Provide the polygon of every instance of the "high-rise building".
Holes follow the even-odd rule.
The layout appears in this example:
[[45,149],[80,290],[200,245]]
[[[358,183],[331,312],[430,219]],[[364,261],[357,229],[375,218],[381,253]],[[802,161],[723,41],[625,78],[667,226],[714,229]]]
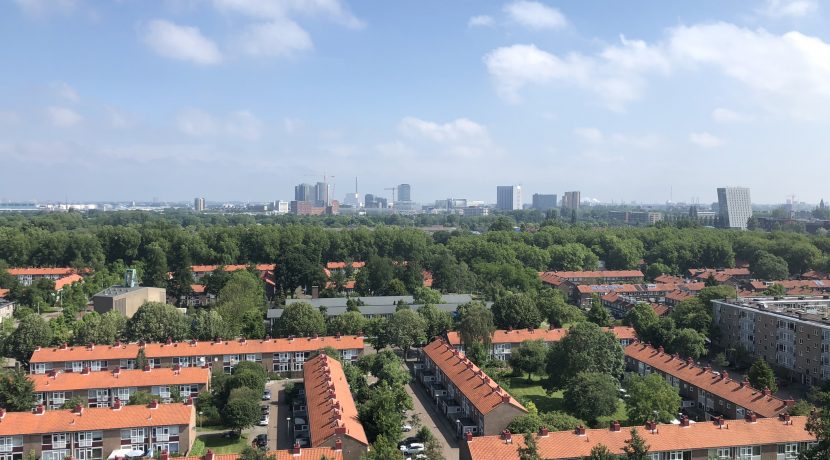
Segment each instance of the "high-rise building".
[[411,201],[411,186],[408,184],[400,184],[397,188],[397,200],[403,202],[407,202]]
[[200,212],[205,210],[205,201],[204,197],[198,197],[194,199],[194,209],[196,212]]
[[384,209],[388,208],[388,199],[384,197],[375,197],[375,207],[377,208]]
[[558,207],[558,198],[556,194],[533,194],[532,199],[532,208],[543,211],[553,209]]
[[313,201],[315,201],[317,206],[327,206],[329,202],[329,188],[328,183],[324,182],[318,182],[315,186],[315,196]]
[[512,186],[497,186],[497,193],[496,210],[522,210],[522,200],[521,185],[514,185]]
[[305,183],[295,186],[295,195],[294,200],[299,202],[314,201],[316,200],[316,195],[315,186]]
[[735,228],[746,229],[749,218],[752,216],[752,207],[750,197],[750,190],[746,187],[722,187],[717,189],[719,212],[720,226],[726,228]]
[[367,208],[376,208],[377,206],[375,202],[375,196],[372,194],[366,194],[364,200],[364,207]]
[[565,192],[562,199],[562,205],[561,207],[565,210],[578,210],[580,205],[581,197],[581,191],[571,191],[569,192]]

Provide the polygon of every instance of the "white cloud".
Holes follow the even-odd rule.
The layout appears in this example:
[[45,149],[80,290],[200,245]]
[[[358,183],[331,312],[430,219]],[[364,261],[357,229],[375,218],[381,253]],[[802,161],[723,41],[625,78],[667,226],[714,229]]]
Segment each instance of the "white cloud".
[[311,38],[307,32],[295,22],[287,19],[278,19],[270,22],[249,25],[236,40],[236,47],[244,54],[255,57],[282,57],[291,55],[297,52],[313,49],[313,44]]
[[261,137],[261,133],[263,124],[258,118],[251,113],[245,110],[233,112],[229,117],[225,124],[225,129],[228,134],[246,140],[252,141],[257,140]]
[[591,127],[592,128],[576,128],[573,133],[584,140],[588,142],[594,143],[598,143],[603,141],[604,137],[603,133],[599,129]]
[[213,116],[202,110],[192,108],[188,108],[181,111],[178,115],[176,120],[178,129],[185,134],[196,137],[200,137],[215,134],[217,130],[217,123]]
[[453,121],[442,124],[413,117],[406,117],[398,124],[398,129],[401,134],[415,141],[419,141],[442,145],[447,153],[460,157],[477,157],[488,151],[492,151],[492,142],[486,127],[466,118],[459,118]]
[[54,13],[67,13],[72,11],[78,6],[78,0],[14,0],[17,5],[25,14],[33,16],[42,16]]
[[490,27],[495,25],[495,21],[493,17],[486,15],[479,15],[471,17],[468,21],[468,27]]
[[246,110],[235,111],[224,117],[217,117],[203,110],[194,108],[188,108],[180,111],[177,116],[176,125],[179,131],[189,136],[198,138],[217,137],[225,135],[245,140],[252,141],[260,139],[262,133],[263,123],[253,114]]
[[556,9],[534,1],[519,0],[506,5],[503,9],[513,21],[531,29],[559,29],[567,26],[567,21],[562,13]]
[[126,128],[131,126],[135,123],[128,114],[121,110],[115,107],[107,106],[105,109],[107,116],[108,121],[110,126],[117,129],[121,129]]
[[76,103],[80,101],[80,97],[75,89],[68,84],[64,82],[56,82],[51,85],[52,88],[59,97],[71,102]]
[[217,64],[222,61],[222,55],[215,43],[203,35],[198,28],[189,26],[181,26],[171,22],[157,19],[150,22],[144,32],[144,42],[152,48],[159,55],[173,59],[189,61],[204,65]]
[[658,145],[660,140],[656,135],[650,134],[636,136],[619,133],[615,133],[607,134],[595,127],[580,127],[573,130],[574,134],[593,148],[601,146],[618,148],[623,147],[644,150],[650,149]]
[[713,120],[719,123],[726,124],[741,123],[750,122],[753,118],[751,116],[739,113],[729,109],[718,107],[713,110],[711,115]]
[[766,0],[764,7],[759,10],[762,15],[774,18],[800,18],[817,12],[819,8],[818,2],[814,0]]
[[723,141],[719,138],[707,132],[701,132],[697,133],[691,133],[689,136],[690,141],[694,144],[700,147],[708,149],[718,147],[722,145]]
[[283,119],[282,124],[283,131],[287,134],[294,134],[298,132],[302,128],[303,124],[301,120],[293,118],[287,117]]
[[312,16],[321,16],[326,17],[346,27],[357,29],[364,27],[365,23],[352,14],[342,1],[338,0],[272,0],[268,1],[258,0],[213,0],[214,5],[219,11],[232,12],[262,19],[283,19],[292,14],[298,14]]
[[46,113],[47,117],[52,124],[57,127],[71,127],[76,125],[83,121],[83,117],[73,110],[65,107],[53,106],[46,109]]

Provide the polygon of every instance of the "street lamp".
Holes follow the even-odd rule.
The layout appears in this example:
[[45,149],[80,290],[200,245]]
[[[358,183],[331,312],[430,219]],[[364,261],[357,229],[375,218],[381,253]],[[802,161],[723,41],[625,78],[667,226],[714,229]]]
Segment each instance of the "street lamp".
[[[288,432],[289,438],[291,434],[291,417],[286,417],[286,424]],[[293,446],[293,441],[292,444]],[[290,439],[289,440],[290,442]]]
[[203,411],[199,411],[198,414],[199,418],[198,421],[197,428],[200,428],[201,426],[202,419],[203,413]]

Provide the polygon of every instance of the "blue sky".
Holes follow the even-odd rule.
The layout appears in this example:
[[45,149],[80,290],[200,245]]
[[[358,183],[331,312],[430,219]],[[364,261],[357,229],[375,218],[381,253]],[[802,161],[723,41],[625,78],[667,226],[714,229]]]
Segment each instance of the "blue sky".
[[788,194],[811,203],[825,197],[830,89],[830,4],[815,0],[579,2],[528,1],[154,0],[16,0],[0,3],[0,172],[0,200],[188,200],[201,195],[212,201],[292,199],[295,183],[315,181],[324,172],[334,176],[336,198],[353,189],[355,175],[360,177],[360,193],[386,193],[381,189],[405,182],[412,184],[414,199],[424,202],[449,197],[495,201],[495,185],[521,183],[526,195],[581,190],[583,196],[604,201],[687,201],[713,202],[717,185],[749,185],[755,202],[783,202]]

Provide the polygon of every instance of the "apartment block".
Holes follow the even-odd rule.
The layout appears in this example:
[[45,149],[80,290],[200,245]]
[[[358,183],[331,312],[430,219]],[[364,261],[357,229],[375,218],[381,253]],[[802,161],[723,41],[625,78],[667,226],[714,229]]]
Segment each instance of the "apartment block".
[[612,284],[590,285],[580,285],[576,286],[571,299],[578,305],[585,308],[590,307],[594,297],[597,296],[601,297],[610,293],[614,293],[627,296],[640,301],[660,303],[665,303],[668,295],[674,292],[683,292],[695,295],[706,286],[704,282],[694,282],[693,283],[673,284],[658,284],[654,283],[644,284]]
[[763,297],[718,300],[712,301],[713,323],[720,331],[718,342],[723,347],[740,345],[756,358],[763,358],[782,375],[791,380],[810,385],[830,378],[830,299],[823,297],[787,297],[778,299]]
[[[303,381],[305,401],[299,411],[294,412],[295,421],[294,432],[295,439],[306,439],[311,448],[327,447],[341,451],[344,460],[358,460],[368,451],[369,443],[363,427],[358,418],[358,412],[341,364],[335,359],[324,354],[320,354],[307,362],[303,372]],[[296,423],[298,417],[308,422],[304,425]]]
[[209,368],[195,367],[183,368],[177,365],[172,368],[146,368],[142,370],[120,370],[92,372],[88,367],[78,372],[65,372],[54,369],[45,374],[30,374],[29,378],[33,383],[38,402],[50,410],[60,409],[66,402],[76,397],[81,398],[88,407],[111,407],[116,400],[126,404],[132,395],[140,390],[151,394],[162,403],[171,403],[175,388],[184,402],[209,388],[211,373]]
[[51,370],[63,370],[67,372],[81,372],[85,367],[93,371],[124,369],[135,369],[135,359],[142,348],[149,366],[153,368],[179,366],[183,368],[194,367],[208,367],[214,372],[231,372],[235,365],[243,361],[259,362],[268,372],[276,372],[286,376],[297,377],[301,375],[304,363],[312,352],[331,347],[341,352],[342,359],[346,362],[354,362],[363,352],[364,347],[363,336],[330,336],[326,337],[288,338],[199,342],[194,340],[185,342],[149,343],[117,343],[113,345],[63,346],[36,349],[30,360],[30,373],[35,374],[44,374]]
[[[567,335],[568,329],[562,328],[540,329],[527,328],[523,329],[495,330],[492,335],[490,353],[494,358],[503,361],[509,361],[513,349],[519,347],[523,341],[541,340],[548,344],[558,342]],[[613,333],[624,347],[636,340],[636,333],[633,328],[622,326],[618,327],[604,328],[607,332]],[[456,350],[463,353],[464,348],[460,335],[457,331],[447,331],[447,340]]]
[[54,281],[71,275],[76,274],[76,269],[69,267],[14,267],[6,269],[9,274],[16,277],[19,283],[24,286],[28,286],[39,279],[49,279]]
[[730,419],[743,419],[749,412],[760,418],[771,418],[787,412],[796,402],[792,400],[783,400],[771,394],[770,389],[753,389],[747,380],[740,381],[731,379],[726,371],[722,372],[713,371],[710,367],[700,367],[690,358],[684,359],[679,356],[665,353],[662,347],[656,349],[647,344],[633,343],[624,349],[627,370],[643,375],[656,372],[678,391],[683,401],[683,408],[699,420],[708,420],[719,417]]
[[437,339],[421,349],[422,362],[415,365],[416,377],[426,388],[438,412],[448,418],[458,437],[462,437],[467,433],[474,435],[490,435],[502,432],[515,417],[526,414],[527,409],[448,342],[443,339]]
[[162,288],[152,287],[133,286],[129,287],[125,286],[113,286],[97,293],[92,297],[93,306],[96,312],[103,314],[109,311],[114,310],[118,312],[123,316],[130,318],[137,312],[141,305],[147,302],[166,302],[166,289]]
[[47,411],[42,405],[31,412],[10,412],[0,409],[0,455],[9,460],[21,460],[27,452],[34,451],[37,458],[44,460],[63,460],[70,458],[89,460],[100,460],[117,457],[126,458],[126,451],[140,451],[148,455],[158,456],[163,451],[173,454],[186,454],[190,449],[195,437],[195,410],[191,404],[159,404],[154,402],[147,406],[124,406],[119,403],[110,408],[76,408],[72,410]]
[[[806,430],[807,417],[793,417],[785,416],[767,419],[749,416],[742,420],[695,423],[685,419],[678,424],[662,424],[648,423],[644,426],[636,427],[638,433],[649,447],[648,460],[796,460],[799,454],[815,444],[816,438]],[[626,442],[631,439],[631,428],[621,427],[619,423],[612,422],[608,429],[587,429],[578,426],[572,431],[549,432],[543,428],[536,435],[539,457],[548,460],[571,460],[588,458],[593,448],[599,445],[605,445],[612,454],[623,456]],[[518,447],[525,447],[524,436],[506,432],[496,436],[468,437],[460,446],[460,460],[519,460]]]

